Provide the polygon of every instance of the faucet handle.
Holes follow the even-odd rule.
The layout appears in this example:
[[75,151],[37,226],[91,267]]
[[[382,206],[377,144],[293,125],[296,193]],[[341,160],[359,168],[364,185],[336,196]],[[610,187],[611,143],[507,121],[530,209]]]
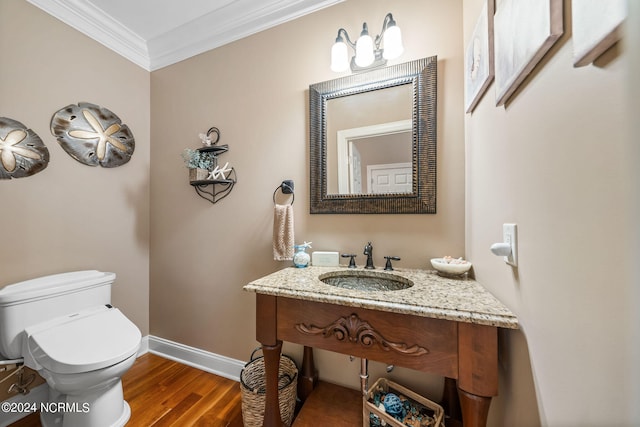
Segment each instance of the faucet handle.
[[344,258],[346,258],[350,257],[350,260],[348,268],[356,268],[355,257],[358,255],[354,254],[342,254],[340,255]]
[[384,270],[393,270],[392,264],[391,262],[392,260],[397,261],[401,260],[401,258],[396,256],[385,256],[384,258],[387,260],[385,265]]

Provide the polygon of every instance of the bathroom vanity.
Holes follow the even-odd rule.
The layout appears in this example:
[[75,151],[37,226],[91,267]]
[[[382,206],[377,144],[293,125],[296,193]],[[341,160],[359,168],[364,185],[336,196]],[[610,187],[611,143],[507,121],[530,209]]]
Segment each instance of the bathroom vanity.
[[[426,270],[398,269],[388,273],[384,271],[315,266],[301,269],[287,268],[249,283],[243,289],[256,293],[256,338],[263,346],[267,383],[264,427],[282,426],[277,398],[277,378],[282,342],[287,341],[305,345],[304,359],[299,380],[299,396],[303,401],[313,388],[315,371],[311,349],[315,347],[439,375],[445,377],[445,396],[456,398],[451,386],[457,387],[464,427],[485,427],[491,398],[498,394],[498,328],[518,328],[517,318],[477,282],[466,278],[447,278]],[[320,279],[332,275],[365,274],[383,279],[395,278],[411,286],[404,289],[388,290],[349,289],[325,283]]]

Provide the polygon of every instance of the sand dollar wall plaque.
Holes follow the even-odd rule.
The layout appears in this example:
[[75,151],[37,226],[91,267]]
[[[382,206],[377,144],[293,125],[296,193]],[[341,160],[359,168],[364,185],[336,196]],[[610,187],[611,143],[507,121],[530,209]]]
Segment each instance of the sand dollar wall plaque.
[[126,124],[122,124],[120,118],[108,109],[89,103],[81,103],[69,105],[57,111],[51,119],[51,131],[65,151],[72,157],[85,165],[111,168],[123,165],[129,161],[134,151],[135,141],[132,132]]
[[5,179],[27,177],[35,174],[41,171],[47,167],[49,160],[49,151],[39,136],[34,132],[19,122],[10,118],[0,117],[0,179]]

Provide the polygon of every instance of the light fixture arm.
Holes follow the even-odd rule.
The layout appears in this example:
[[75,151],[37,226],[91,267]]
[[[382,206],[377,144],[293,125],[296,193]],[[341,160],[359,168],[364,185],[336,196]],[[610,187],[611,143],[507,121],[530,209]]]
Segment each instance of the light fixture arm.
[[[346,30],[343,28],[338,29],[338,34],[336,38],[336,43],[339,42],[344,42],[346,38],[346,41],[347,45],[348,45],[353,49],[355,50],[356,44],[350,39],[348,34]],[[344,35],[344,40],[341,35],[341,34]]]
[[374,42],[376,50],[380,50],[380,45],[386,31],[390,26],[395,26],[396,24],[391,13],[389,13],[384,17],[382,28],[380,32],[376,37]]

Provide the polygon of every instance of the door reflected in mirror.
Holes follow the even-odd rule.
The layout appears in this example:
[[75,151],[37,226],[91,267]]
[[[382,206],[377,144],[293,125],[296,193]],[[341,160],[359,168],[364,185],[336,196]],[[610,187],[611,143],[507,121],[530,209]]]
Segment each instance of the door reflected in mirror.
[[394,193],[412,193],[412,125],[410,119],[397,122],[385,123],[363,127],[337,131],[337,173],[330,169],[328,171],[328,193],[336,193],[335,188],[332,184],[337,178],[337,194],[371,194]]
[[409,83],[327,100],[327,194],[361,194],[412,193],[412,134],[412,108],[413,86]]

